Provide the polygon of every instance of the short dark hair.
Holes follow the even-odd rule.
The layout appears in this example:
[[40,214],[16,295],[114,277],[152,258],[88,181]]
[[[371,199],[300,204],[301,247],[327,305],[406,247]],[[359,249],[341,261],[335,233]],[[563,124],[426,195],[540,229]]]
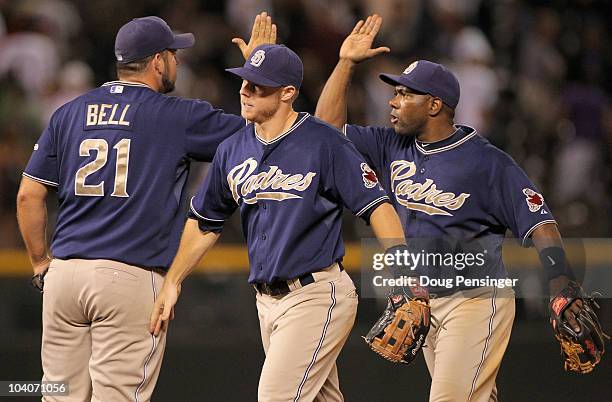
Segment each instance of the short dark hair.
[[126,74],[142,73],[146,68],[150,61],[154,58],[155,54],[154,55],[148,56],[144,58],[127,63],[123,63],[117,62],[116,67],[117,76],[121,75]]
[[452,108],[446,104],[443,104],[443,106],[442,110],[449,118],[452,122],[454,119],[455,114],[455,110],[456,109]]

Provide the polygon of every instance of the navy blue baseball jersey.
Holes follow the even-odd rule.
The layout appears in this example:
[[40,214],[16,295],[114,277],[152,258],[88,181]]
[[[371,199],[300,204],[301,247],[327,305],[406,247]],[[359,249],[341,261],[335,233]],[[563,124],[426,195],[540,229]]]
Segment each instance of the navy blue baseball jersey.
[[245,120],[215,109],[207,102],[160,95],[146,85],[116,81],[107,83],[62,106],[53,115],[48,126],[41,136],[23,174],[27,177],[53,187],[58,187],[59,211],[51,247],[53,255],[58,258],[109,259],[145,267],[167,268],[176,252],[185,215],[181,209],[183,194],[191,160],[211,161],[220,142],[246,125]]
[[254,125],[250,124],[220,145],[210,170],[201,188],[191,202],[192,216],[198,219],[200,230],[220,232],[224,223],[239,206],[244,235],[247,241],[250,263],[249,283],[268,283],[278,280],[288,280],[329,266],[343,257],[344,247],[341,235],[341,216],[344,205],[356,215],[365,218],[381,203],[389,201],[376,176],[352,144],[336,129],[306,113],[301,113],[291,128],[269,143],[258,136]]
[[[487,249],[487,265],[478,271],[460,273],[464,275],[480,278],[505,278],[507,274],[502,262],[501,245],[507,229],[511,230],[526,247],[530,244],[530,235],[538,226],[555,221],[540,192],[513,159],[467,126],[459,126],[451,137],[435,143],[423,143],[411,137],[399,135],[391,128],[345,125],[344,132],[379,175],[383,186],[391,197],[402,223],[407,239],[425,239],[437,239],[442,241],[429,243],[433,249],[458,252],[453,247],[473,247],[477,244]],[[419,246],[428,241],[420,241]],[[453,274],[447,272],[441,276]]]

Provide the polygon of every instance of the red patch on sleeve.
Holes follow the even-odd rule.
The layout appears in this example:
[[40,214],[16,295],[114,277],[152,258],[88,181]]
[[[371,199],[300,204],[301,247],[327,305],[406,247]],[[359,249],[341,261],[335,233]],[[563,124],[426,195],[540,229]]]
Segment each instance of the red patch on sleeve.
[[366,188],[373,188],[378,183],[378,179],[374,171],[365,163],[361,163],[362,177]]
[[523,193],[526,197],[526,202],[531,212],[535,212],[539,211],[544,204],[544,200],[542,195],[529,188],[523,189]]

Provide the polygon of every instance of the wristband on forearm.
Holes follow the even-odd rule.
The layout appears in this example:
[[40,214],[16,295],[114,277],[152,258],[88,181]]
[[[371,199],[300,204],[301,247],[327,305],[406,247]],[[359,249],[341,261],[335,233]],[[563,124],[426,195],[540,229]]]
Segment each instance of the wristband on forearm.
[[398,259],[403,255],[410,252],[405,244],[400,244],[389,248],[385,251],[385,255],[390,255],[394,257],[393,259],[394,263],[387,266],[394,278],[398,278],[403,276],[407,276],[414,275],[414,271],[410,271],[410,267],[404,265],[400,263],[398,265]]
[[[388,266],[389,270],[395,279],[403,278],[404,279],[409,278],[415,280],[417,275],[416,267],[410,266],[406,263],[409,251],[407,246],[403,244],[388,248],[385,252],[385,254],[394,256],[395,263]],[[398,292],[410,298],[419,298],[425,300],[429,299],[428,289],[420,285],[416,280],[403,285],[396,285],[391,291],[392,294],[399,294],[395,292]],[[393,297],[391,299],[393,303]]]
[[547,278],[549,281],[560,276],[566,276],[571,279],[573,276],[567,264],[566,254],[563,248],[559,247],[549,247],[541,250],[539,253],[539,258],[546,272]]

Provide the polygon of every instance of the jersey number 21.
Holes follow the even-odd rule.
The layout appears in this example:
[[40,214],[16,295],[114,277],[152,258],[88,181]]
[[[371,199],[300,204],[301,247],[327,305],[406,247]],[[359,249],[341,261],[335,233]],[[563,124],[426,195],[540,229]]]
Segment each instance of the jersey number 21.
[[[87,139],[81,142],[79,150],[80,156],[91,156],[92,150],[97,152],[95,160],[83,166],[76,172],[75,181],[75,194],[78,196],[104,196],[104,181],[97,184],[85,184],[86,177],[101,169],[106,165],[108,158],[108,150],[109,146],[106,140],[102,139]],[[131,139],[122,139],[112,147],[117,150],[115,172],[114,190],[111,196],[118,197],[129,197],[127,190],[127,185],[130,145]]]

